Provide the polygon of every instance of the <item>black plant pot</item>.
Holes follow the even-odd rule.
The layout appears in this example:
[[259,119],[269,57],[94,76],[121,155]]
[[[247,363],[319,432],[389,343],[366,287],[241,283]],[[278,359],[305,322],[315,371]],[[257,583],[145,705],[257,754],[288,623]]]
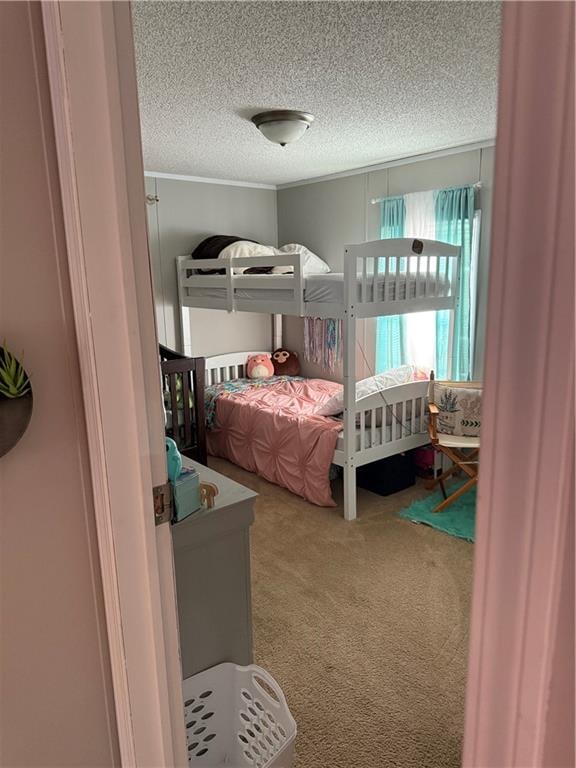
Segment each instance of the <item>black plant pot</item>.
[[33,397],[31,392],[19,398],[7,398],[0,395],[0,456],[2,456],[12,449],[18,442],[21,438],[26,430],[30,421],[33,405]]

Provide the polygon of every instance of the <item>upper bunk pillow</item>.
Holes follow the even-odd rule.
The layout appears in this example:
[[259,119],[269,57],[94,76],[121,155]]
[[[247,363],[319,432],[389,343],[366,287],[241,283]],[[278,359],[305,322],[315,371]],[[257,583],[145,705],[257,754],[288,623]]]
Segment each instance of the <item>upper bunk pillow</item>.
[[[247,240],[241,240],[230,244],[221,251],[219,258],[225,259],[234,258],[271,257],[271,262],[276,261],[279,254],[279,250],[272,246],[264,245]],[[246,267],[235,267],[232,272],[237,275],[246,273],[257,274],[267,274],[274,273],[275,267],[268,266],[254,268]]]
[[303,257],[303,270],[304,274],[325,274],[331,272],[331,268],[326,262],[303,245],[294,243],[284,245],[280,248],[280,252],[292,254],[295,253],[302,253]]
[[[220,253],[220,259],[233,258],[270,257],[270,266],[254,267],[234,267],[234,274],[293,274],[293,266],[282,265],[282,257],[287,254],[302,254],[303,275],[331,272],[329,265],[301,244],[288,244],[279,249],[272,246],[255,243],[251,241],[235,241],[223,249]],[[273,262],[278,265],[272,266]]]
[[[429,379],[429,371],[414,365],[404,365],[362,380],[356,383],[356,403],[374,394],[385,390],[391,387],[415,381],[425,381]],[[338,393],[316,411],[316,415],[333,416],[343,413],[344,407],[343,388]]]
[[[248,241],[237,236],[212,235],[198,244],[191,254],[191,259],[215,259],[219,257],[224,249],[231,244],[237,242],[256,242],[254,241]],[[210,270],[196,270],[200,274],[224,274],[224,270],[218,269]]]

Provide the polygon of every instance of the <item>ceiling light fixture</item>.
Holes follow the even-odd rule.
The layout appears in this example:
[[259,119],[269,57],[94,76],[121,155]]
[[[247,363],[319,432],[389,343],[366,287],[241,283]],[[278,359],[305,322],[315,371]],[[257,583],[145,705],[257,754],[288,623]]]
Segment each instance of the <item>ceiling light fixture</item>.
[[284,146],[301,138],[314,120],[314,116],[306,112],[291,110],[275,110],[273,111],[263,112],[253,116],[251,120],[266,138],[270,141]]

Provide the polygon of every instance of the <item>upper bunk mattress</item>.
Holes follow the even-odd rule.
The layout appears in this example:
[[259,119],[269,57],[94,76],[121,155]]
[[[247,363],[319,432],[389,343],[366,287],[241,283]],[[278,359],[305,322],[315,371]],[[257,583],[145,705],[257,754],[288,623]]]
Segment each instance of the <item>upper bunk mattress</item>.
[[[377,294],[374,298],[374,283],[371,275],[367,276],[366,295],[365,301],[392,301],[427,297],[431,298],[448,296],[450,292],[450,281],[446,278],[427,278],[423,274],[418,282],[416,273],[402,273],[398,278],[382,275],[378,277],[376,288]],[[327,274],[310,275],[305,278],[304,299],[306,303],[328,303],[340,305],[344,303],[344,273],[329,273]],[[280,288],[250,287],[252,275],[239,275],[234,278],[236,298],[258,301],[291,301],[293,297],[291,291]],[[186,289],[186,296],[198,298],[224,300],[226,296],[226,289],[214,287],[194,287]],[[357,301],[362,301],[362,280],[360,276],[357,281]],[[275,279],[282,278],[291,279],[290,275],[282,276],[274,275]]]

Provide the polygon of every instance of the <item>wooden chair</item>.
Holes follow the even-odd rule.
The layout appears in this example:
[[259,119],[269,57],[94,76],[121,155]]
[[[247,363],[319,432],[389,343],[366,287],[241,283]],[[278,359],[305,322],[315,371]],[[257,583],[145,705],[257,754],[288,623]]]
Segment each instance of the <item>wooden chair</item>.
[[181,454],[207,466],[206,428],[204,394],[205,386],[205,361],[204,357],[190,358],[164,347],[160,346],[161,369],[164,391],[168,393],[169,406],[168,410],[169,414],[166,427],[166,435],[175,441]]
[[[448,457],[452,461],[452,466],[430,482],[427,486],[430,490],[440,484],[444,500],[434,508],[432,512],[439,512],[443,510],[467,492],[476,486],[478,479],[478,461],[480,445],[480,435],[471,436],[451,434],[442,423],[445,412],[436,401],[436,397],[438,386],[451,390],[476,390],[481,397],[482,385],[476,382],[435,381],[434,372],[431,372],[428,408],[429,416],[428,429],[431,443],[435,449]],[[458,472],[462,472],[469,478],[451,494],[447,495],[445,484],[445,480]],[[476,426],[479,431],[479,418]]]

